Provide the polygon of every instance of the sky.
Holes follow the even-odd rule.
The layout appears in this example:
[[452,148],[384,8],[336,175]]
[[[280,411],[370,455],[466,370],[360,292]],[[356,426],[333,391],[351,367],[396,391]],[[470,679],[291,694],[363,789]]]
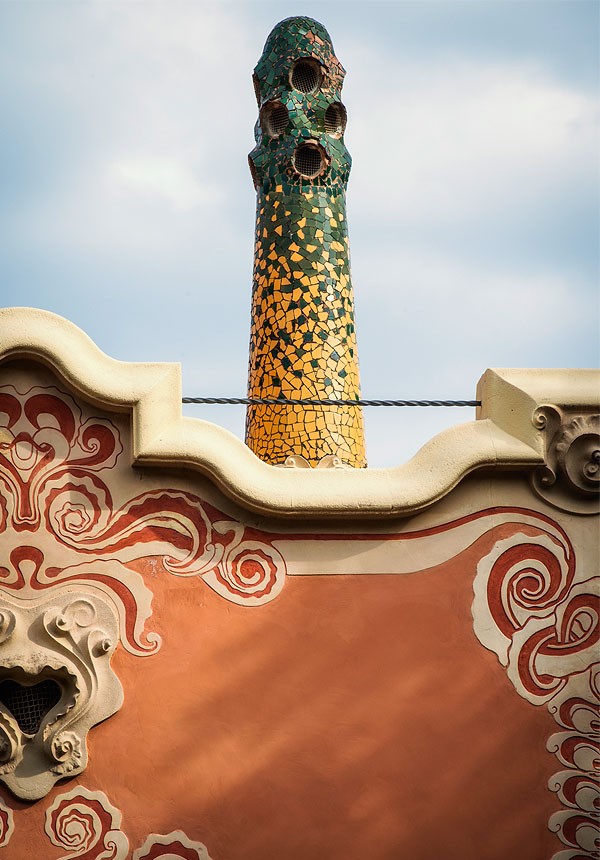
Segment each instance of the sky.
[[[0,306],[34,306],[58,313],[82,328],[106,354],[127,361],[180,361],[186,396],[244,396],[246,392],[255,196],[247,164],[257,113],[251,75],[269,31],[282,18],[300,14],[316,18],[327,28],[347,73],[342,96],[349,115],[345,141],[353,159],[347,201],[362,393],[365,398],[474,399],[477,381],[487,367],[592,367],[598,365],[599,203],[599,3],[594,0],[438,0],[331,2],[167,0],[0,0]],[[474,419],[473,409],[365,409],[369,466],[398,466],[444,427]],[[244,406],[187,407],[185,414],[213,421],[243,438]]]

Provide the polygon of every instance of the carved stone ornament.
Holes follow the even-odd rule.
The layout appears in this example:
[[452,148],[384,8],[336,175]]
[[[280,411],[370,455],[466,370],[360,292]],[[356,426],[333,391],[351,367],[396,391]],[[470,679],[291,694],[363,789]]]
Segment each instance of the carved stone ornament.
[[124,698],[121,686],[109,663],[118,644],[135,656],[153,655],[160,646],[160,636],[144,628],[151,615],[152,594],[141,575],[127,565],[143,558],[166,575],[198,577],[222,597],[242,605],[260,605],[276,598],[285,580],[285,561],[266,536],[229,518],[191,494],[164,488],[125,498],[121,505],[114,505],[115,487],[129,471],[119,428],[106,418],[88,413],[66,393],[52,386],[31,385],[29,380],[0,389],[0,778],[20,799],[35,800],[45,796],[57,780],[83,772],[87,761],[86,736],[92,727],[118,711]]
[[553,406],[542,406],[536,412],[534,418],[535,425],[545,433],[546,445],[545,464],[534,471],[532,479],[533,487],[539,496],[557,508],[575,513],[588,514],[596,513],[600,508],[600,414],[574,414],[564,412]]
[[116,712],[123,702],[122,686],[110,667],[110,658],[119,640],[118,617],[106,600],[90,592],[59,590],[34,600],[3,599],[0,615],[0,773],[4,782],[20,798],[31,800],[44,796],[58,779],[81,772],[87,763],[86,736],[91,727]]

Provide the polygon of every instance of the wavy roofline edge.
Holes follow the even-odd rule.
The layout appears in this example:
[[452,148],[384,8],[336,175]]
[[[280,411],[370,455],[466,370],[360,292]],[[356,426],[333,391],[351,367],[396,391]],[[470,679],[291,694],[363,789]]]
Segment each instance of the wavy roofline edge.
[[381,469],[303,469],[283,468],[263,463],[236,435],[208,421],[182,416],[181,368],[178,363],[123,362],[109,357],[77,326],[61,316],[45,310],[19,307],[0,309],[0,362],[18,358],[36,361],[48,367],[84,400],[109,411],[129,411],[132,415],[132,465],[184,467],[199,471],[229,498],[249,512],[286,518],[345,518],[401,517],[423,510],[445,496],[468,475],[478,469],[528,470],[544,462],[544,439],[534,420],[536,410],[544,405],[590,410],[600,407],[600,371],[563,369],[487,369],[477,385],[477,398],[482,401],[475,421],[456,425],[432,437],[411,459],[396,467]]

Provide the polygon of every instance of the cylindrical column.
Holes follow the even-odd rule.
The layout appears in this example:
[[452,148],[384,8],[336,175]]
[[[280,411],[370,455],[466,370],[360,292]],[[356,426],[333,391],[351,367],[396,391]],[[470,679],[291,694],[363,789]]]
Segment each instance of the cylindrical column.
[[[336,58],[329,35],[319,22],[298,16],[279,23],[270,34],[253,76],[260,115],[255,130],[256,146],[250,154],[249,163],[257,193],[257,208],[248,393],[250,397],[353,400],[360,397],[345,197],[351,160],[343,140],[347,114],[340,98],[345,71]],[[246,423],[246,443],[259,457],[270,463],[282,463],[290,455],[300,455],[313,466],[330,454],[354,467],[366,466],[362,410],[357,406],[249,405]]]

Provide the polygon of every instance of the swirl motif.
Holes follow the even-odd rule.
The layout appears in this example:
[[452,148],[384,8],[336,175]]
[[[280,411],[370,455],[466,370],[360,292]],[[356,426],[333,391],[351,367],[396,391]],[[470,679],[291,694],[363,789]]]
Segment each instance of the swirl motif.
[[57,538],[68,545],[86,544],[107,527],[109,515],[108,501],[105,488],[94,484],[88,476],[82,476],[76,481],[71,477],[52,487],[45,496],[45,521],[48,531],[55,534]]
[[556,792],[561,802],[566,806],[592,813],[598,812],[600,805],[599,788],[597,779],[586,773],[574,773],[570,769],[558,773],[551,777],[548,783],[549,789]]
[[0,798],[0,847],[4,847],[8,844],[14,831],[14,821],[13,812]]
[[[121,827],[121,814],[101,791],[91,791],[83,787],[78,787],[67,793],[58,796],[46,811],[45,820],[45,832],[52,844],[69,852],[58,860],[125,860],[129,853],[129,842]],[[180,829],[164,835],[150,834],[141,846],[134,851],[132,860],[211,860],[206,847],[203,843],[192,840]],[[13,827],[12,811],[0,801],[0,846],[5,845],[10,837]]]
[[532,475],[532,487],[543,499],[560,509],[580,513],[597,513],[600,499],[600,414],[573,414],[549,405],[538,408],[533,421],[546,436],[546,452],[544,465],[537,468]]
[[60,860],[70,860],[77,857],[83,860],[125,860],[129,847],[128,839],[121,830],[121,813],[112,806],[103,792],[97,791],[93,792],[79,786],[69,793],[58,796],[46,812],[45,823],[45,831],[53,845],[68,851]]
[[496,652],[520,694],[537,705],[551,700],[567,683],[571,676],[587,672],[596,661],[595,650],[600,639],[600,617],[597,601],[598,578],[575,582],[575,557],[570,543],[563,534],[545,532],[537,535],[515,534],[496,543],[491,552],[480,561],[474,585],[475,597],[473,609],[475,633],[485,646]]
[[590,415],[588,416],[578,416],[563,424],[555,442],[555,446],[558,462],[565,476],[574,490],[587,494],[597,494],[600,481],[600,415]]
[[54,759],[57,763],[51,768],[54,773],[67,774],[71,771],[79,769],[82,757],[81,744],[81,739],[74,732],[68,731],[64,731],[55,736],[52,740],[51,745],[51,752]]
[[588,816],[569,811],[561,811],[551,815],[549,823],[549,829],[556,833],[564,844],[573,849],[578,849],[576,853],[569,853],[561,852],[555,856],[554,860],[562,860],[566,857],[575,860],[584,860],[597,858],[597,852],[600,842],[600,833],[597,822]]
[[211,860],[205,845],[199,842],[192,841],[179,829],[163,836],[155,834],[149,835],[143,845],[134,852],[132,860],[159,860],[163,858],[167,860]]
[[[22,732],[0,708],[0,779],[21,797],[36,800],[62,776],[81,772],[87,765],[85,737],[91,727],[121,707],[123,691],[110,667],[110,656],[119,643],[132,654],[143,656],[155,653],[162,644],[158,635],[145,629],[151,614],[152,595],[143,578],[129,563],[146,559],[165,573],[183,577],[203,577],[206,583],[225,598],[241,604],[258,605],[276,598],[285,581],[285,562],[268,537],[230,518],[192,494],[178,489],[156,489],[130,497],[116,508],[113,502],[113,477],[121,494],[130,464],[119,465],[123,447],[117,424],[85,412],[70,395],[52,386],[33,386],[26,390],[10,385],[0,389],[0,528],[3,550],[0,560],[0,593],[12,610],[0,613],[0,645],[5,666],[10,660],[31,674],[13,638],[14,613],[31,627],[41,621],[39,646],[48,665],[78,681],[41,735],[28,748],[39,779],[32,779],[20,765],[23,758]],[[70,817],[68,826],[81,835],[83,851],[101,817],[99,811],[87,826],[79,808],[77,823]],[[63,606],[58,615],[44,609],[51,596]],[[65,594],[77,594],[79,599],[67,606],[62,602]],[[95,617],[97,601],[103,622]]]
[[572,697],[565,700],[559,705],[550,704],[549,709],[558,723],[566,729],[576,731],[580,734],[600,734],[600,714],[593,703],[583,698]]
[[10,638],[14,630],[15,624],[15,616],[9,609],[3,608],[0,612],[0,643],[4,642]]
[[[0,416],[4,416],[1,427],[3,440],[0,446],[0,488],[5,496],[3,507],[9,512],[14,528],[27,531],[36,530],[40,525],[45,498],[54,486],[60,485],[68,474],[96,473],[113,467],[123,449],[117,430],[111,422],[100,418],[82,419],[81,410],[70,396],[53,387],[34,387],[22,394],[13,386],[4,386],[0,391]],[[107,498],[108,489],[96,475],[94,496]]]
[[566,595],[573,581],[574,571],[574,556],[570,545],[559,542],[547,533],[533,537],[522,534],[516,534],[505,540],[497,542],[491,553],[481,561],[478,569],[483,568],[487,584],[487,601],[497,626],[504,635],[508,639],[532,617],[548,615]]
[[277,549],[268,543],[250,539],[242,540],[238,538],[228,549],[222,562],[211,571],[203,576],[204,581],[221,595],[234,602],[244,605],[258,605],[273,599],[279,594],[284,584],[286,570],[285,561]]
[[22,759],[23,751],[21,740],[21,734],[13,717],[3,711],[0,711],[0,774],[4,774],[12,772]]
[[497,654],[519,694],[537,706],[546,702],[550,711],[563,730],[549,737],[547,749],[556,755],[564,769],[550,778],[548,785],[566,808],[551,815],[548,826],[570,850],[558,852],[553,860],[584,860],[595,857],[600,841],[597,820],[600,803],[596,770],[600,754],[599,684],[598,645],[600,638],[600,614],[598,602],[599,578],[581,579],[577,573],[572,548],[564,532],[547,528],[539,535],[518,534],[497,542],[492,551],[480,562],[474,588],[473,616],[475,632],[482,643]]

